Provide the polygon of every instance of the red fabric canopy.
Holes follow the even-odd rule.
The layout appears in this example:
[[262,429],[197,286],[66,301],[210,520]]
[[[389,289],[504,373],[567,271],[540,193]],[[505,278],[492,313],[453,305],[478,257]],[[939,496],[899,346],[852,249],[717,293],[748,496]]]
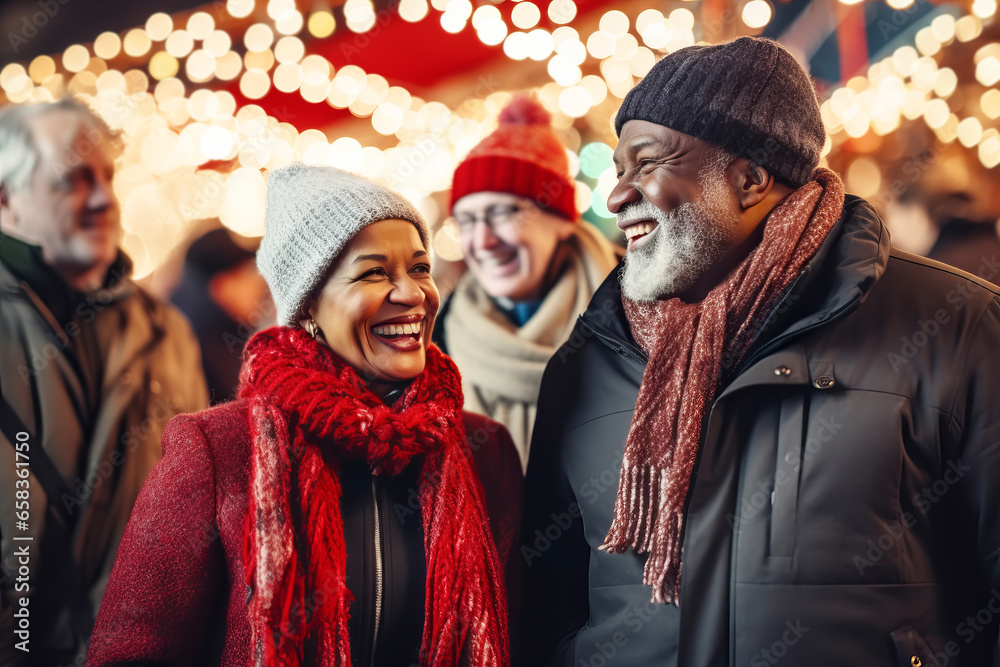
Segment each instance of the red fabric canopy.
[[[367,73],[382,75],[392,85],[402,86],[412,94],[428,99],[434,99],[428,92],[434,87],[447,79],[478,71],[495,61],[506,59],[501,46],[487,46],[480,41],[470,22],[459,34],[449,34],[440,25],[441,13],[431,8],[427,17],[416,23],[406,22],[395,11],[377,10],[377,23],[368,33],[356,34],[341,25],[330,38],[320,40],[304,37],[307,53],[322,55],[338,69],[347,65],[356,65]],[[326,103],[309,103],[298,92],[284,93],[272,87],[262,99],[252,100],[240,94],[238,79],[227,86],[239,105],[257,104],[273,117],[293,125],[301,131],[310,128],[323,128],[354,117],[349,110],[335,108]],[[586,15],[610,4],[610,0],[575,0],[579,12],[571,25],[576,24]],[[551,22],[546,15],[547,3],[539,3],[543,16],[537,27],[553,30],[559,26]],[[508,25],[514,4],[507,2],[496,5]]]

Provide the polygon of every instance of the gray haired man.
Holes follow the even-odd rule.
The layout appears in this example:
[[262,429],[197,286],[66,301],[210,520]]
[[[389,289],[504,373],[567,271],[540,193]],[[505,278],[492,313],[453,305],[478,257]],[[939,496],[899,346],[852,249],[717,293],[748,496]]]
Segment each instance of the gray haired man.
[[56,103],[0,109],[0,490],[0,664],[70,665],[85,653],[90,627],[115,558],[117,546],[142,483],[160,456],[159,435],[173,415],[206,407],[207,394],[197,345],[184,318],[174,309],[156,301],[130,280],[131,262],[118,248],[122,232],[111,184],[114,137],[87,107],[67,99]]
[[985,281],[1000,275],[997,259],[986,257],[978,277],[893,249],[882,221],[867,202],[846,194],[838,175],[818,165],[825,137],[816,96],[808,76],[789,53],[770,39],[742,38],[729,43],[681,49],[664,57],[626,97],[616,118],[618,182],[607,202],[630,243],[623,265],[599,288],[568,342],[549,363],[543,379],[526,483],[524,664],[718,667],[785,665],[984,665],[996,654],[1000,592],[1000,288]]

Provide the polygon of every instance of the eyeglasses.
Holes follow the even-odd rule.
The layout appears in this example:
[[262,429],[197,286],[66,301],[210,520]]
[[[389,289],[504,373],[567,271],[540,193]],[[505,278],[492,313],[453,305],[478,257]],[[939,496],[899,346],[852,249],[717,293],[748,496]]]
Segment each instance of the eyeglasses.
[[494,231],[497,227],[507,225],[515,221],[519,214],[528,209],[530,205],[492,205],[480,214],[463,213],[455,217],[456,222],[461,232],[471,232],[476,222],[483,220],[490,229]]

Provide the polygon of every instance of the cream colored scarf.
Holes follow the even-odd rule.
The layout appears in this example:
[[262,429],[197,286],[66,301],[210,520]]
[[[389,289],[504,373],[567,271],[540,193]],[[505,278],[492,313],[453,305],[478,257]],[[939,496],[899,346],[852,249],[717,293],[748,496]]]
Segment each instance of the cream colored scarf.
[[460,369],[466,409],[488,416],[507,427],[520,454],[522,466],[525,470],[541,378],[548,360],[568,338],[578,316],[585,311],[593,294],[617,263],[619,258],[614,246],[592,225],[581,221],[572,237],[562,244],[554,259],[555,267],[563,267],[537,312],[519,329],[500,311],[471,274],[466,274],[456,287],[445,325],[445,342],[449,354]]

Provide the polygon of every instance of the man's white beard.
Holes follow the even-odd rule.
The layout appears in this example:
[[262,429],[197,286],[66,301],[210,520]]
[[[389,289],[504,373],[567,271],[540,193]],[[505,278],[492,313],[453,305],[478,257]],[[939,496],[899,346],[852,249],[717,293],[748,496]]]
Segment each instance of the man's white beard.
[[619,219],[630,220],[648,218],[658,222],[643,248],[626,253],[624,265],[620,274],[620,282],[623,295],[634,301],[653,301],[675,297],[693,286],[704,273],[724,256],[731,246],[740,219],[727,200],[730,196],[723,169],[712,164],[700,177],[702,196],[699,201],[685,203],[666,214],[644,198],[619,212]]

